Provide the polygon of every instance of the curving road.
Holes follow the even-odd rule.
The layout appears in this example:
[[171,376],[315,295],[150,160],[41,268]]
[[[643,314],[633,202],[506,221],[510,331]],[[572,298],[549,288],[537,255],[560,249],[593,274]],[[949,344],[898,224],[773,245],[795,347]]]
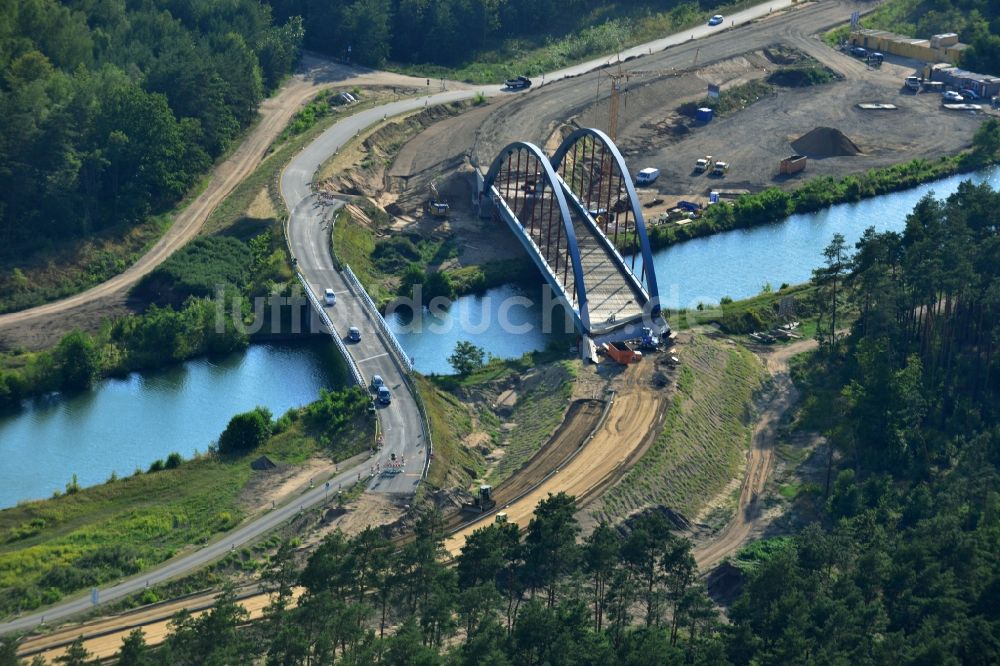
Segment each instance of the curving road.
[[[368,306],[362,294],[356,292],[343,273],[335,269],[330,247],[331,222],[341,202],[324,203],[312,193],[311,182],[320,165],[362,130],[386,117],[420,109],[426,106],[472,98],[474,92],[467,90],[457,90],[414,99],[403,100],[356,114],[331,127],[293,159],[281,176],[280,189],[290,214],[287,226],[288,243],[303,278],[316,297],[322,301],[324,290],[331,287],[337,295],[337,304],[324,306],[334,328],[334,334],[344,339],[348,350],[366,382],[375,374],[381,376],[392,393],[391,404],[377,407],[385,444],[374,461],[380,470],[389,466],[394,454],[403,471],[395,474],[376,474],[368,489],[376,492],[412,494],[416,489],[429,454],[421,416],[411,386],[404,377],[405,372],[379,321],[380,316]],[[346,335],[351,325],[361,330],[361,341],[354,343],[347,342]]]
[[[299,153],[281,176],[281,191],[291,213],[288,225],[289,243],[300,270],[313,292],[320,295],[327,286],[338,292],[338,304],[325,308],[337,332],[343,334],[348,326],[356,326],[362,330],[362,342],[350,346],[350,352],[366,377],[380,373],[394,392],[394,402],[380,413],[387,441],[379,460],[384,461],[393,452],[405,459],[405,473],[373,480],[369,489],[381,492],[412,493],[418,482],[426,451],[417,404],[403,378],[403,370],[377,327],[374,317],[362,304],[363,298],[352,290],[341,273],[334,269],[329,247],[331,213],[339,204],[324,205],[311,193],[311,181],[318,166],[361,130],[388,115],[395,115],[430,105],[471,98],[475,91],[466,89],[399,101],[346,118]],[[266,534],[304,509],[323,502],[339,486],[358,481],[368,473],[373,460],[364,460],[360,464],[319,486],[289,504],[277,508],[195,552],[174,559],[146,573],[100,590],[100,603],[112,601],[188,573],[222,557],[232,549]],[[131,272],[82,294],[31,310],[0,317],[0,327],[14,319],[30,322],[69,308],[96,304],[109,294],[120,293],[140,269]],[[0,635],[32,629],[45,621],[55,622],[92,609],[91,597],[82,595],[53,607],[0,624]],[[832,16],[840,16],[848,5],[843,3],[825,2],[818,6],[835,5],[835,12],[812,12],[810,7],[768,20],[766,30],[779,30],[781,26],[793,21],[798,35],[810,23],[814,30],[829,25]],[[622,52],[622,56],[645,53],[721,30],[703,27]],[[753,7],[726,19],[738,25],[769,14],[773,10],[789,5],[791,0],[780,0]],[[578,75],[607,64],[608,58],[598,59],[540,77],[544,83]],[[744,45],[743,30],[708,40],[709,45],[727,44],[738,36]],[[558,95],[524,94],[521,104],[554,98]],[[143,270],[148,270],[165,257],[162,253],[146,260]],[[559,84],[551,88],[573,97],[573,85]],[[212,208],[195,216],[195,233]],[[499,88],[485,91],[490,96],[503,93]],[[227,178],[222,190],[236,185]],[[746,29],[759,33],[759,24]],[[179,242],[171,229],[172,242]],[[803,22],[800,16],[815,16]],[[519,113],[522,122],[528,117]]]

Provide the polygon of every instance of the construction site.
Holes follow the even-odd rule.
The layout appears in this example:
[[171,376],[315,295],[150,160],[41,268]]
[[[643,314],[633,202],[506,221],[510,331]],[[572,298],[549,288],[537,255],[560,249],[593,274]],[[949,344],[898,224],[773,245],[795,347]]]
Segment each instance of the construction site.
[[[816,176],[842,177],[915,159],[935,160],[968,148],[982,114],[943,111],[938,95],[909,93],[902,82],[921,67],[918,62],[892,56],[875,67],[823,44],[817,34],[844,19],[836,6],[765,18],[739,30],[739,39],[699,40],[622,63],[611,57],[607,66],[579,76],[536,85],[508,85],[505,94],[479,101],[433,106],[375,124],[326,161],[316,175],[318,190],[329,195],[364,197],[387,217],[379,226],[357,206],[349,206],[350,224],[362,225],[376,238],[404,235],[450,242],[456,249],[433,268],[461,268],[522,258],[531,244],[552,264],[536,214],[552,217],[558,193],[541,195],[542,160],[502,172],[491,186],[514,193],[512,205],[502,202],[509,217],[531,212],[519,221],[526,238],[519,239],[498,213],[482,214],[482,181],[503,152],[519,142],[535,144],[548,156],[560,155],[584,127],[600,129],[619,147],[633,177],[642,170],[656,174],[629,186],[648,226],[678,220],[702,206],[773,187],[791,189]],[[650,508],[668,510],[678,531],[695,539],[694,554],[703,573],[767,528],[770,517],[757,509],[775,463],[775,445],[797,397],[787,369],[790,356],[814,348],[815,342],[779,328],[786,345],[766,349],[775,332],[757,335],[744,345],[709,327],[681,331],[644,327],[610,338],[617,311],[638,319],[646,274],[631,283],[626,271],[624,286],[592,308],[593,321],[581,320],[597,342],[573,349],[572,372],[559,380],[573,388],[551,407],[559,412],[554,426],[498,474],[510,452],[508,434],[526,426],[515,407],[536,389],[508,377],[480,387],[441,388],[451,406],[469,425],[460,438],[480,477],[463,468],[460,487],[428,494],[444,515],[447,554],[458,555],[469,533],[495,521],[527,526],[540,499],[562,492],[575,496],[581,524],[589,529],[601,521],[617,523]],[[357,531],[378,521],[402,543],[414,521],[410,504],[384,497],[352,501],[338,514],[308,514],[295,528],[315,540],[334,529]],[[604,207],[578,196],[578,205],[600,224],[623,215],[625,238],[637,237],[637,225],[615,201],[617,189]],[[571,184],[577,163],[553,164]],[[592,262],[599,249],[614,259],[612,250],[579,243]],[[247,607],[259,613],[264,595],[248,595]],[[121,636],[108,633],[100,644],[117,649]],[[717,509],[725,518],[715,527],[704,516]],[[566,297],[572,303],[577,285],[564,278]],[[372,476],[402,471],[372,466]],[[553,274],[573,269],[556,259]],[[142,620],[167,625],[162,613]]]

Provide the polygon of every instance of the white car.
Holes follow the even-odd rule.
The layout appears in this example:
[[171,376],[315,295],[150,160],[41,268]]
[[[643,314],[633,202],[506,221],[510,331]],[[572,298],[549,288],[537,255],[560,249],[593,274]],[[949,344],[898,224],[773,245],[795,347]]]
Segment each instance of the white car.
[[332,288],[327,288],[324,295],[325,301],[327,305],[335,305],[336,301],[336,295]]
[[954,91],[945,91],[942,95],[943,103],[960,103],[964,102],[964,98],[958,93]]
[[708,26],[714,26],[722,24],[724,20],[724,16],[720,14],[712,16],[708,22]]

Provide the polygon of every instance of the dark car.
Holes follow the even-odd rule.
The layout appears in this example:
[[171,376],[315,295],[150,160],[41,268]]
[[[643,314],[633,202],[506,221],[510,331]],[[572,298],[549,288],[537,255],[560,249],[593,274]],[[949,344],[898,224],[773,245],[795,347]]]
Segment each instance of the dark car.
[[361,338],[360,330],[355,327],[350,327],[347,338],[351,342],[360,342]]
[[861,58],[865,58],[868,54],[868,50],[862,47],[857,46],[850,48],[850,54],[856,57]]
[[515,78],[506,80],[505,83],[506,88],[513,90],[524,89],[528,88],[532,85],[532,81],[527,76],[519,76]]

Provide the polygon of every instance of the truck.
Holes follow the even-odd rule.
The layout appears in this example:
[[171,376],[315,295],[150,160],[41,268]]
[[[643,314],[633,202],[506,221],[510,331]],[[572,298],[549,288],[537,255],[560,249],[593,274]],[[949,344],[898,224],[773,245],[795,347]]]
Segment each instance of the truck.
[[702,173],[706,171],[711,167],[713,158],[710,154],[698,159],[697,158],[694,170],[697,173]]
[[519,76],[514,78],[506,80],[504,85],[509,90],[516,90],[527,89],[532,85],[532,81],[527,76]]
[[713,175],[718,176],[724,176],[728,171],[730,166],[728,162],[720,161],[716,161],[713,170]]
[[921,86],[921,82],[919,76],[912,75],[905,78],[905,86],[906,88],[915,92],[920,90]]
[[640,361],[642,358],[642,353],[636,350],[626,342],[613,342],[606,343],[602,346],[607,356],[622,365],[626,365]]
[[806,156],[795,154],[781,160],[779,167],[779,174],[792,174],[800,172],[806,168],[807,160]]

